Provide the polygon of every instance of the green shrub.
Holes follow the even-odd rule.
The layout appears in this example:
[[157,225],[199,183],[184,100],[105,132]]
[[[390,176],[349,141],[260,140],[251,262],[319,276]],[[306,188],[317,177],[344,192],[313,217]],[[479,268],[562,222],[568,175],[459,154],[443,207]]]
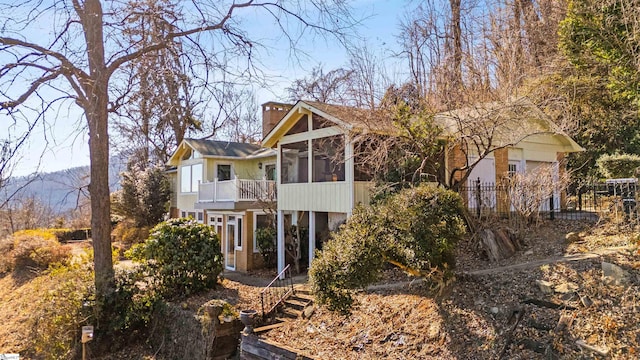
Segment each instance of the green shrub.
[[136,339],[140,335],[145,333],[149,326],[154,316],[159,316],[164,309],[164,304],[162,296],[154,287],[147,283],[149,274],[144,271],[144,268],[134,268],[136,269],[116,272],[115,281],[116,288],[109,302],[109,327],[107,330],[107,337],[125,337],[130,340]]
[[629,178],[637,176],[637,169],[640,168],[640,156],[631,154],[606,154],[597,159],[596,163],[602,175],[608,178]]
[[358,206],[346,224],[323,246],[323,250],[318,252],[309,270],[310,277],[313,291],[319,303],[327,304],[330,309],[347,313],[353,302],[350,290],[364,287],[378,280],[382,272],[384,261],[382,254],[385,247],[380,240],[382,229],[378,227],[375,210],[371,207],[364,207]]
[[276,242],[277,238],[277,230],[273,227],[265,227],[256,229],[256,241],[258,248],[266,266],[269,267],[273,267],[276,265],[277,255],[277,246]]
[[211,227],[198,223],[191,219],[182,219],[172,219],[159,224],[152,229],[150,237],[146,242],[134,246],[127,252],[128,256],[142,264],[153,278],[154,284],[162,295],[169,296],[188,295],[216,286],[218,274],[222,271],[223,259],[220,247],[220,240]]
[[455,245],[465,232],[464,223],[461,217],[461,199],[457,193],[429,185],[422,185],[417,187],[405,189],[372,206],[356,208],[347,223],[327,242],[314,260],[309,272],[313,290],[319,303],[325,303],[333,310],[348,312],[353,302],[352,290],[366,287],[378,280],[385,263],[390,263],[413,275],[428,278],[439,283],[445,281],[450,275],[450,269],[454,264],[454,253]]

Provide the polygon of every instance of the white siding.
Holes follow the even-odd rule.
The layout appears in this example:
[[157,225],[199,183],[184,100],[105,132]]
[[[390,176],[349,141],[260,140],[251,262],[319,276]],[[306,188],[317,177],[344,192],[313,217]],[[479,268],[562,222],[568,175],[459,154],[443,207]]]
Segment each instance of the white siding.
[[351,211],[350,204],[350,184],[343,182],[329,182],[327,183],[310,183],[288,184],[281,184],[278,189],[278,210],[291,211],[289,210],[308,211],[335,212],[347,213]]

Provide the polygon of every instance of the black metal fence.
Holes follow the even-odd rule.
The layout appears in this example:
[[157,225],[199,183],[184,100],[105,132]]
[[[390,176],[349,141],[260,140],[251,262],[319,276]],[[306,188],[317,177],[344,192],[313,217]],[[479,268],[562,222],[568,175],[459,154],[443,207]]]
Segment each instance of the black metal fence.
[[477,179],[469,182],[460,188],[459,192],[470,214],[479,217],[493,215],[505,218],[534,217],[542,219],[552,219],[587,220],[598,221],[604,219],[627,225],[639,225],[640,211],[637,205],[639,200],[638,185],[637,179],[614,179],[604,182],[571,186],[564,190],[556,189],[550,191],[548,185],[541,185],[537,188],[531,186],[526,189],[517,189],[507,184],[482,183]]

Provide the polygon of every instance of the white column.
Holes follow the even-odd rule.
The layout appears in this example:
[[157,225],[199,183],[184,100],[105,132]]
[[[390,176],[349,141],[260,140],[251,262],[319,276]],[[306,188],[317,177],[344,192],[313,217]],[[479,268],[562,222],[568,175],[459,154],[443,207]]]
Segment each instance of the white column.
[[284,217],[284,211],[278,209],[277,216],[277,260],[278,272],[280,272],[284,269],[285,265],[285,240]]
[[311,211],[310,210],[308,214],[309,218],[309,226],[308,230],[309,246],[308,263],[310,268],[313,258],[314,258],[315,248],[316,238],[315,240],[316,235],[316,231],[315,212]]
[[344,139],[345,143],[345,181],[349,186],[349,208],[347,212],[347,217],[350,217],[352,213],[355,206],[355,193],[354,170],[354,163],[355,165],[354,156],[353,143],[349,136],[345,135]]

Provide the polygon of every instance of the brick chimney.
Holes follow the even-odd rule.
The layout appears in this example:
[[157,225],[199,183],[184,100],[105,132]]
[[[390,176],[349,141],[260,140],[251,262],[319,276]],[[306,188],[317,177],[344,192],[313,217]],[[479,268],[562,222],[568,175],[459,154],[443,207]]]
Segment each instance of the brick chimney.
[[275,102],[267,102],[262,105],[262,132],[263,138],[271,131],[286,114],[294,105]]

